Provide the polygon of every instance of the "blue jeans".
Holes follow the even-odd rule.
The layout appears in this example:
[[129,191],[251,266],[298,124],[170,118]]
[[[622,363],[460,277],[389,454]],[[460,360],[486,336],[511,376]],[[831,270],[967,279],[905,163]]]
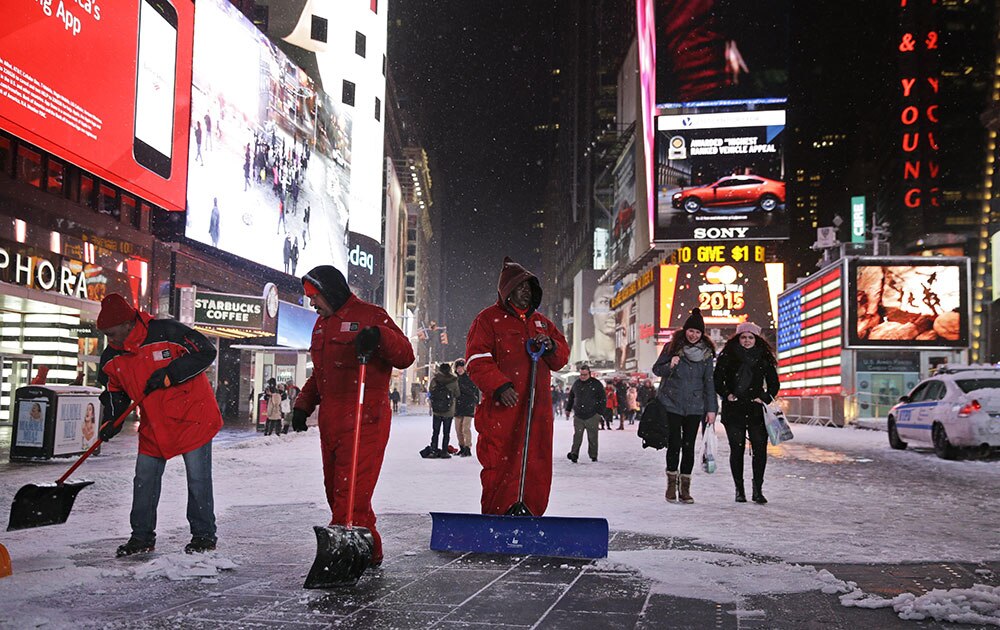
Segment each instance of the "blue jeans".
[[[187,516],[191,529],[192,536],[215,538],[216,532],[212,476],[212,441],[203,446],[182,455],[185,464],[188,492]],[[156,513],[161,491],[161,482],[166,463],[165,459],[141,454],[137,457],[133,489],[133,501],[130,519],[133,539],[148,543],[155,542]]]

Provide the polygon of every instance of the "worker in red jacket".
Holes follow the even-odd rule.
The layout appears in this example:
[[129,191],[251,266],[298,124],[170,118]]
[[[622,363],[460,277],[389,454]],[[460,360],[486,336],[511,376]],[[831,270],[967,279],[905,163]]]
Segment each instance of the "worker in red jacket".
[[[352,509],[352,523],[370,530],[374,539],[373,564],[377,566],[383,559],[381,539],[375,527],[376,517],[371,506],[371,500],[381,468],[390,430],[391,410],[388,395],[392,368],[405,369],[414,362],[411,343],[383,309],[360,299],[352,293],[342,273],[334,267],[326,265],[314,268],[303,277],[303,288],[320,317],[314,327],[310,349],[314,368],[296,400],[293,411],[292,426],[295,431],[306,431],[306,418],[319,406],[319,424],[325,488],[332,515],[331,525],[345,525]],[[359,355],[368,355],[354,507],[347,506],[348,480],[352,461],[359,372]]]
[[139,452],[136,463],[130,520],[132,531],[130,539],[116,549],[119,557],[152,551],[155,546],[156,511],[159,500],[162,476],[168,459],[183,455],[188,491],[187,515],[193,539],[184,549],[188,553],[215,550],[217,541],[212,476],[212,440],[222,426],[222,419],[211,384],[204,372],[215,361],[216,349],[204,335],[172,319],[154,319],[149,314],[138,311],[119,294],[113,293],[104,298],[96,327],[107,336],[108,344],[101,356],[98,382],[107,389],[101,394],[104,426],[100,429],[100,438],[107,442],[122,429],[107,421],[115,421],[134,400],[140,400]]
[[536,311],[543,297],[540,283],[534,275],[507,257],[504,261],[499,280],[497,302],[479,313],[472,325],[467,338],[466,370],[483,395],[475,413],[475,426],[478,433],[477,456],[483,468],[481,474],[482,492],[481,505],[483,514],[503,514],[517,501],[528,403],[531,362],[526,346],[529,338],[544,346],[545,350],[538,363],[535,382],[535,398],[526,475],[524,503],[534,516],[541,516],[547,507],[552,475],[552,446],[553,424],[550,372],[561,368],[567,363],[569,350],[565,337],[551,321]]

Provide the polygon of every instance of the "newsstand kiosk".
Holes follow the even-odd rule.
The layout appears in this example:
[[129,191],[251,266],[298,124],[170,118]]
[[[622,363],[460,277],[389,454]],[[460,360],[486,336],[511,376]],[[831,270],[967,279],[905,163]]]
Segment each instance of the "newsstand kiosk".
[[13,416],[13,429],[10,450],[10,461],[40,461],[58,457],[80,456],[98,440],[98,431],[101,417],[100,388],[80,386],[47,385],[21,387],[16,390]]

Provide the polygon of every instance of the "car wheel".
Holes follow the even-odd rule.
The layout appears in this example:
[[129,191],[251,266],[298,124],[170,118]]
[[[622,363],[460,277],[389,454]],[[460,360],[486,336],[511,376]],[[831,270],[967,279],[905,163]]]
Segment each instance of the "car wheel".
[[903,450],[907,448],[908,444],[900,438],[894,418],[888,418],[888,436],[890,447],[896,450]]
[[683,201],[683,207],[686,212],[690,214],[694,214],[700,210],[702,205],[699,199],[695,197],[689,197]]
[[955,459],[957,455],[957,449],[949,442],[945,428],[939,423],[934,423],[932,430],[932,438],[935,453],[941,458],[948,460]]
[[779,203],[779,199],[773,195],[765,194],[759,199],[758,207],[765,212],[771,212],[776,209]]

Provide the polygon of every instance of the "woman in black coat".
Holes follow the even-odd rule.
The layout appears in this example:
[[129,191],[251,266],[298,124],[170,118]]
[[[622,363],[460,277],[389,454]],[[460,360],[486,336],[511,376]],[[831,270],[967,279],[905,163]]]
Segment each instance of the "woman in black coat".
[[725,345],[717,360],[714,375],[715,388],[722,400],[722,422],[725,427],[730,448],[730,465],[736,489],[736,502],[746,502],[743,478],[743,463],[746,440],[749,435],[752,450],[753,490],[752,500],[759,504],[768,503],[762,492],[763,480],[767,456],[766,450],[768,437],[764,422],[763,405],[774,400],[779,388],[776,359],[771,346],[760,336],[761,328],[749,321],[738,325],[736,333]]

